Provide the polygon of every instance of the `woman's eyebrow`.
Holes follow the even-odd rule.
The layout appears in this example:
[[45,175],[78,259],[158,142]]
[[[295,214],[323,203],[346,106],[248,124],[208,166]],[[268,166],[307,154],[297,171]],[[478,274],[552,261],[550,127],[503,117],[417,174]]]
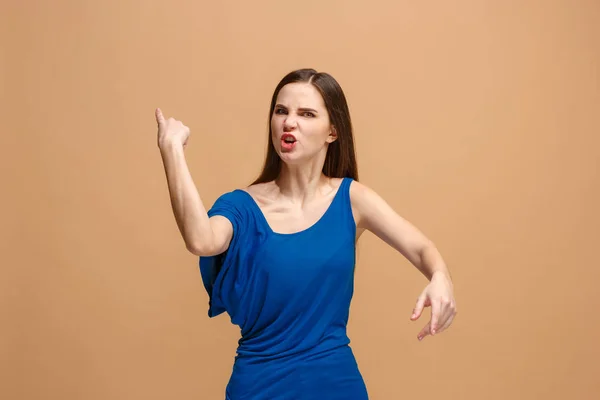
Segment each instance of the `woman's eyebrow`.
[[315,110],[310,108],[299,108],[299,111],[304,112],[308,111],[309,112],[317,113],[319,112]]
[[[301,112],[307,112],[305,111],[316,113],[318,113],[318,111],[310,108],[304,107],[300,108],[297,110]],[[274,107],[277,108],[288,109],[284,105],[278,104]]]

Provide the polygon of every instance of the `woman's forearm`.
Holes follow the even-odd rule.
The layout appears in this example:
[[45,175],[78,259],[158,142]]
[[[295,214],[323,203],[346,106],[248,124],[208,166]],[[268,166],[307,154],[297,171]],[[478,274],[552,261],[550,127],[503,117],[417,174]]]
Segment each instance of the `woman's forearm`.
[[449,271],[440,253],[437,248],[433,245],[424,248],[421,252],[420,258],[420,262],[418,268],[425,276],[429,280],[433,279],[434,276],[438,275],[442,275],[446,277],[451,281],[451,276]]
[[185,159],[183,146],[172,143],[167,143],[159,147],[165,170],[172,208],[178,227],[183,238],[187,249],[193,253],[202,253],[205,249],[210,247],[212,242],[212,231],[207,213],[193,180]]

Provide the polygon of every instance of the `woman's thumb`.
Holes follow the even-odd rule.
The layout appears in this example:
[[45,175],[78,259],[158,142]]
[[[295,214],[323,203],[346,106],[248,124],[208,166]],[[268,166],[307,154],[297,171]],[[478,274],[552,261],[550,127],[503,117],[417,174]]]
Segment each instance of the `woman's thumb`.
[[156,120],[158,125],[160,126],[164,124],[165,120],[165,119],[160,108],[157,108],[155,111]]

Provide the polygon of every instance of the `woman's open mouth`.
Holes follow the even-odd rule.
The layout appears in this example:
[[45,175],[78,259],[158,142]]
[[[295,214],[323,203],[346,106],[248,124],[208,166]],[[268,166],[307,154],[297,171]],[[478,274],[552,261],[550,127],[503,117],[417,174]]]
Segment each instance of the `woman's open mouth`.
[[286,133],[282,135],[281,139],[281,143],[282,149],[286,151],[290,151],[294,148],[296,143],[296,139],[292,134]]

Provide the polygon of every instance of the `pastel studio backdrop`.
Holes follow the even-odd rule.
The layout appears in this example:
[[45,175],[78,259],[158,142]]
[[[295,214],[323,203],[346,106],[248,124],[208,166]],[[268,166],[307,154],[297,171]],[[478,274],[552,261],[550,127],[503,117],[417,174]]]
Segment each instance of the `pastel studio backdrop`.
[[359,243],[355,290],[348,332],[372,399],[599,399],[600,316],[597,289],[600,276],[597,253],[600,221],[600,138],[600,4],[596,1],[316,1],[292,2],[258,1],[195,2],[187,1],[9,1],[1,14],[2,180],[0,290],[0,398],[81,400],[223,399],[239,333],[225,314],[212,320],[207,317],[208,299],[202,284],[196,258],[185,250],[171,211],[164,172],[156,144],[155,106],[187,124],[193,133],[185,157],[207,207],[223,192],[247,185],[259,172],[265,151],[267,114],[271,93],[281,77],[295,68],[312,67],[332,74],[346,91],[355,129],[360,179],[381,194],[400,214],[417,225],[438,245],[454,276],[459,314],[450,330],[420,343],[415,337],[430,315],[429,309],[417,323],[409,320],[415,301],[427,282],[403,257],[369,233]]

